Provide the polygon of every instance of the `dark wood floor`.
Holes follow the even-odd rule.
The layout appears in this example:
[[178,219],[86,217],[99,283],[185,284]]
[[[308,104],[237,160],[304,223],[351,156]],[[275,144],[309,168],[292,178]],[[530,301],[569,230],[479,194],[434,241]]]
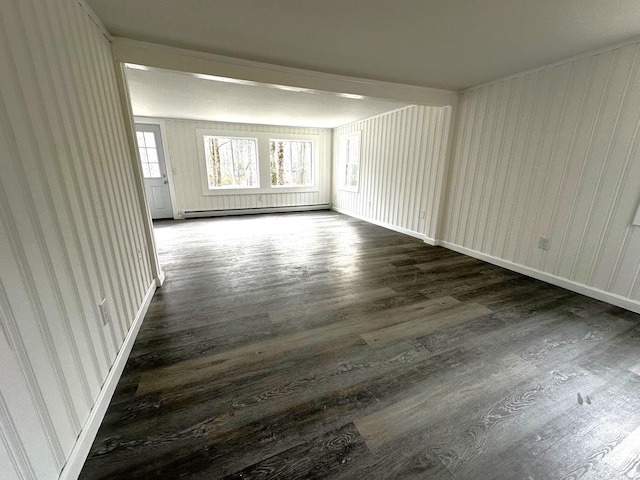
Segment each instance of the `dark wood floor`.
[[157,242],[167,281],[154,298],[86,465],[80,478],[392,479],[640,479],[640,316],[418,240],[335,213],[319,212],[158,223]]

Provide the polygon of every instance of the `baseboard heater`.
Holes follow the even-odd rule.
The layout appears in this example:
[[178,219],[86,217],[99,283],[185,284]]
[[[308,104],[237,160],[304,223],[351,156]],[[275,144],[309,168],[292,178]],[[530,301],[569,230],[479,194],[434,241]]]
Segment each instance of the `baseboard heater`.
[[267,207],[253,208],[235,209],[213,210],[191,210],[183,212],[183,217],[186,218],[212,217],[223,216],[248,215],[266,213],[279,213],[323,210],[330,210],[330,204],[316,204],[314,205],[284,206],[280,207]]

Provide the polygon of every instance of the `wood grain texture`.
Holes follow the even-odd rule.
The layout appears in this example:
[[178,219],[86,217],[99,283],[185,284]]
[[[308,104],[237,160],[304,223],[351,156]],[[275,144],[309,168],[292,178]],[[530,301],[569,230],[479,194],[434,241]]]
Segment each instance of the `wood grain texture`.
[[625,477],[635,479],[640,478],[640,426],[622,440],[612,447],[611,454],[607,456],[606,463],[612,466],[618,471],[622,472]]
[[394,326],[379,329],[369,333],[362,334],[361,337],[371,346],[377,348],[395,343],[401,340],[419,337],[436,331],[449,326],[458,324],[493,312],[482,305],[470,303],[472,304],[464,304],[438,313],[422,316],[416,320],[406,321]]
[[[347,320],[322,327],[285,336],[271,338],[256,342],[219,354],[215,354],[184,361],[164,368],[144,372],[140,380],[138,395],[178,386],[188,385],[221,374],[228,375],[230,371],[251,366],[252,364],[270,362],[287,356],[293,351],[300,349],[322,352],[343,347],[355,341],[360,332],[379,328],[402,320],[402,318],[384,314],[362,316],[353,320]],[[419,305],[421,314],[446,309],[457,301],[450,297],[442,297],[432,300],[428,300]]]
[[155,231],[168,280],[154,298],[81,478],[261,478],[402,479],[631,478],[637,468],[640,378],[633,370],[640,362],[640,316],[376,226],[332,212],[159,222]]

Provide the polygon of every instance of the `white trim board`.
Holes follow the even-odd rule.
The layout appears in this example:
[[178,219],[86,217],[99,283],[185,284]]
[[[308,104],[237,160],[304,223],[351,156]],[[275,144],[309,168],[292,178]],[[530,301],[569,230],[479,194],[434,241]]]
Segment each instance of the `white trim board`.
[[330,209],[336,212],[374,224],[381,227],[419,239],[432,246],[436,246],[436,242],[435,239],[430,238],[423,234],[397,226],[388,223],[375,220],[370,218],[345,211],[335,206]]
[[99,428],[103,420],[132,348],[157,287],[155,279],[149,286],[142,303],[135,317],[127,335],[104,382],[100,392],[64,467],[58,480],[76,480],[81,472]]
[[566,289],[631,311],[636,313],[640,313],[640,302],[577,282],[506,260],[496,257],[449,242],[443,241],[438,241],[437,245],[442,246],[449,249],[525,275]]

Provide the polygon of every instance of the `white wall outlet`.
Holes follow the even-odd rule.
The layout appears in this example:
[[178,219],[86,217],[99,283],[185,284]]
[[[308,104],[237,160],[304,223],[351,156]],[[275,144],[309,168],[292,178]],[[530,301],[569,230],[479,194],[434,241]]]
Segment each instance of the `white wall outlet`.
[[262,196],[260,195],[257,196],[257,201],[260,202],[262,202]]
[[541,249],[545,250],[549,250],[550,248],[550,244],[551,240],[547,237],[542,236],[541,238],[540,236],[538,247]]
[[143,259],[142,253],[140,249],[137,249],[137,256],[139,261],[142,261]]
[[107,303],[107,299],[105,298],[104,298],[99,305],[103,323],[103,325],[106,325],[111,322],[111,316],[109,308]]
[[420,219],[425,219],[426,215],[426,210],[425,212],[424,210],[420,212]]

